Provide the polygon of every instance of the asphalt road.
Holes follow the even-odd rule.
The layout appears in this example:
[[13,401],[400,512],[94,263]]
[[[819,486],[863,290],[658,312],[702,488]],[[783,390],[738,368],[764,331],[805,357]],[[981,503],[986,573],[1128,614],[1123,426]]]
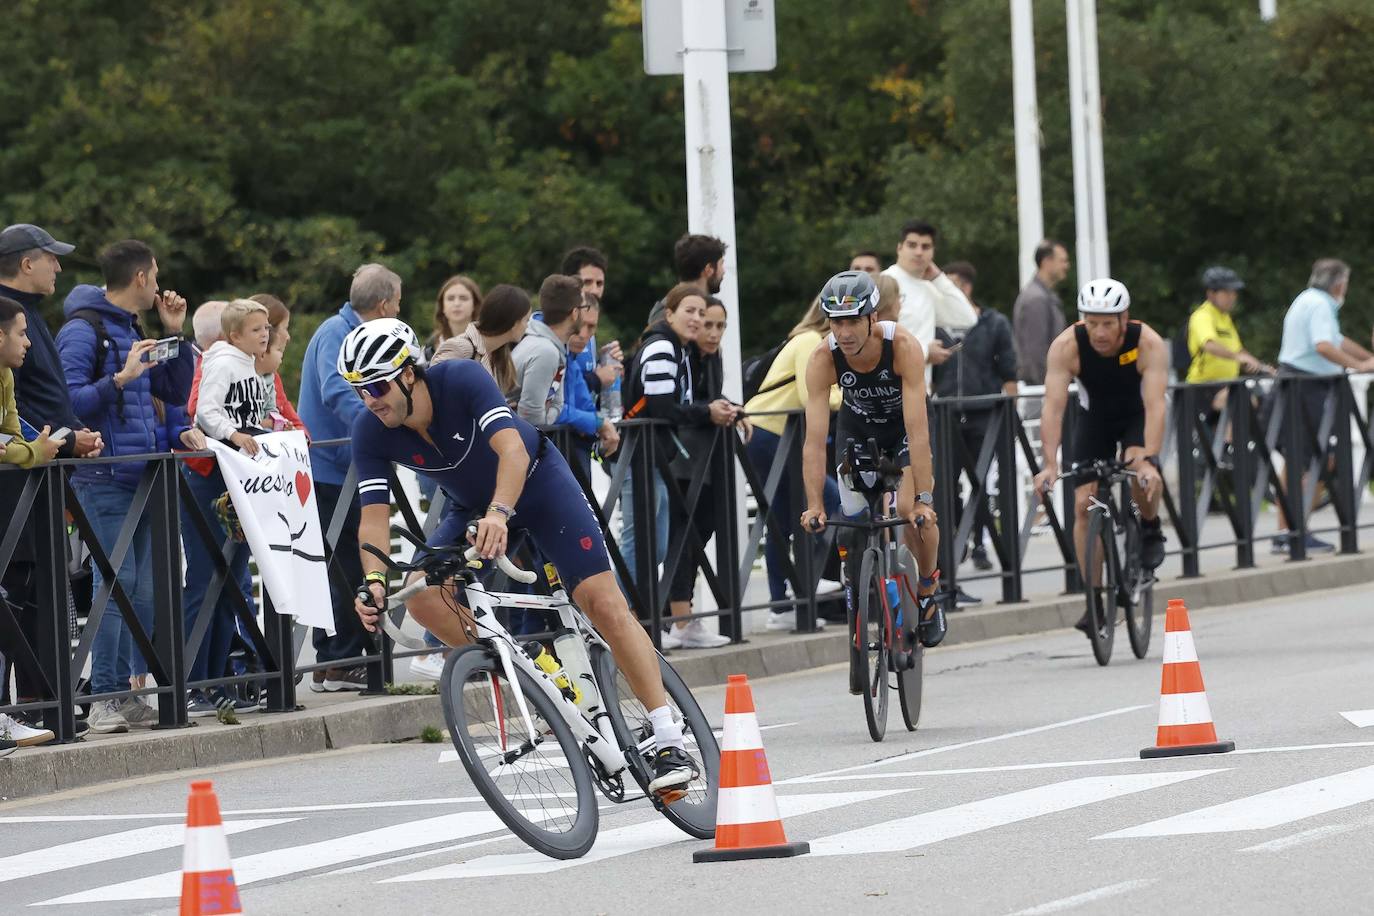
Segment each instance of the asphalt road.
[[[588,858],[568,863],[543,859],[497,828],[457,762],[442,762],[440,745],[405,744],[230,767],[206,773],[218,789],[245,910],[251,914],[508,912],[609,913],[789,912],[1088,913],[1347,913],[1374,910],[1374,874],[1362,865],[1374,849],[1374,737],[1342,714],[1374,707],[1370,657],[1374,589],[1362,588],[1193,614],[1193,629],[1219,735],[1236,741],[1234,754],[1141,761],[1137,751],[1154,743],[1163,619],[1146,661],[1135,661],[1121,633],[1113,665],[1102,670],[1079,633],[1063,632],[933,652],[928,658],[925,710],[917,733],[902,731],[894,704],[887,741],[877,746],[867,737],[860,700],[846,694],[844,670],[836,667],[754,682],[755,699],[789,839],[811,841],[813,854],[796,859],[693,865],[691,852],[706,845],[675,832],[641,801],[603,811],[600,839]],[[175,913],[188,773],[0,805],[0,911],[102,914]],[[723,689],[698,694],[711,720],[721,721]]]

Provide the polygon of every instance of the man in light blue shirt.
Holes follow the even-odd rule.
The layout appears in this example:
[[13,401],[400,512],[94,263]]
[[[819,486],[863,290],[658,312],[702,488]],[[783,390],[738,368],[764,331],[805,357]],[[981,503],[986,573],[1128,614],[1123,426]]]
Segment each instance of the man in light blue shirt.
[[[1349,285],[1350,267],[1338,259],[1320,259],[1314,263],[1307,288],[1294,299],[1285,317],[1279,361],[1280,375],[1289,377],[1337,375],[1347,369],[1362,372],[1374,371],[1374,353],[1341,334],[1338,315]],[[1291,395],[1300,399],[1302,414],[1316,423],[1324,411],[1329,384],[1298,381],[1289,388]],[[1300,436],[1297,454],[1285,454],[1285,460],[1297,462],[1305,468],[1311,461],[1313,444],[1305,434]],[[1279,508],[1282,529],[1271,545],[1272,552],[1280,554],[1289,552],[1288,521],[1281,502]],[[1308,533],[1305,542],[1307,552],[1332,552],[1335,546]]]
[[[399,315],[402,286],[400,276],[380,264],[367,264],[358,268],[351,283],[350,298],[337,313],[324,321],[310,340],[302,367],[298,412],[315,442],[351,437],[353,419],[365,410],[362,400],[337,371],[336,360],[343,340],[353,328],[366,321]],[[352,456],[349,446],[312,448],[312,468],[318,509],[326,531],[340,501],[350,505],[334,551],[345,574],[347,587],[335,576],[329,577],[336,633],[332,638],[318,627],[311,632],[318,663],[340,663],[314,672],[309,688],[316,693],[366,688],[366,668],[346,661],[362,656],[371,646],[355,612],[353,586],[363,578],[356,534],[360,512],[357,493],[342,491]]]

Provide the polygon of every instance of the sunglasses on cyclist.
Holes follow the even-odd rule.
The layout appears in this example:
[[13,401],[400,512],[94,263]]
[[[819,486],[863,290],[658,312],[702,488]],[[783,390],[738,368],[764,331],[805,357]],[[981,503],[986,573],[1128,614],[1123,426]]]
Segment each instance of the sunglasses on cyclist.
[[360,394],[365,393],[376,399],[384,397],[391,389],[392,383],[387,380],[373,382],[353,385],[354,389]]

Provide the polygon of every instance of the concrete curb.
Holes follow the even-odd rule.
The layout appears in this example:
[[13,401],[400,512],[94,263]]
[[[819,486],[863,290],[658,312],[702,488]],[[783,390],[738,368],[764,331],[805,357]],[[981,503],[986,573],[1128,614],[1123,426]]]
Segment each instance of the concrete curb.
[[[0,802],[136,777],[416,738],[425,726],[444,724],[438,696],[354,697],[289,714],[248,716],[242,725],[201,727],[93,739],[75,744],[21,750],[0,761]],[[1374,582],[1374,556],[1355,555],[1330,557],[1263,569],[1214,573],[1204,578],[1169,580],[1156,587],[1156,633],[1162,633],[1163,607],[1168,598],[1183,598],[1192,610]],[[722,685],[730,673],[758,678],[785,674],[843,662],[847,660],[847,639],[842,627],[831,626],[826,632],[807,635],[757,634],[744,644],[713,650],[673,652],[670,660],[692,688]],[[1074,595],[953,614],[946,644],[968,643],[1071,627],[1083,611],[1083,599]]]

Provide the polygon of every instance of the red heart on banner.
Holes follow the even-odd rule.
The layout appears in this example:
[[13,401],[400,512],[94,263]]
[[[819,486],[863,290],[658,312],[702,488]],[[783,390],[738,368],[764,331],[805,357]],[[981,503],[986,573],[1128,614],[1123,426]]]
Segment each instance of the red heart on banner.
[[295,477],[296,493],[302,506],[305,505],[310,493],[311,487],[311,480],[309,476],[302,471],[297,471]]

